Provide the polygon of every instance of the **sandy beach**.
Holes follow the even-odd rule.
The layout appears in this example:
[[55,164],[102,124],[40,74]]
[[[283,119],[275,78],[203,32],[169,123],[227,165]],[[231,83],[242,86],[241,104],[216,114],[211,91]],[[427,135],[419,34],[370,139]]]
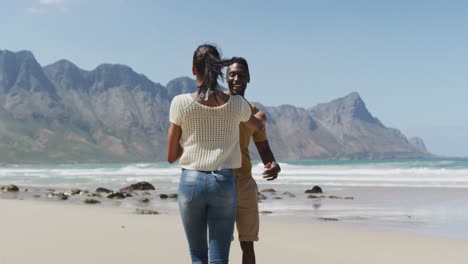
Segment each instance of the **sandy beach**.
[[[59,263],[123,263],[190,263],[187,246],[178,214],[145,215],[135,214],[135,209],[92,205],[24,200],[0,200],[1,221],[0,230],[0,264]],[[368,263],[435,263],[465,263],[468,259],[468,241],[445,238],[341,226],[334,223],[310,224],[295,220],[291,221],[286,218],[265,215],[261,219],[261,241],[256,244],[258,263]],[[241,263],[238,243],[236,239],[232,245],[230,263]]]

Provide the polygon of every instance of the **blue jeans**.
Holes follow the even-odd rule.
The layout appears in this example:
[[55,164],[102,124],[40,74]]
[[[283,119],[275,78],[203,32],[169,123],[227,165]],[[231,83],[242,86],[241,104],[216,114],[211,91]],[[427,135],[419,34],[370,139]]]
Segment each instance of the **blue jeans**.
[[[236,215],[237,203],[237,197],[235,179],[232,169],[225,169],[217,171],[199,171],[183,169],[180,179],[179,188],[179,208],[181,217],[188,242],[192,261],[193,264],[201,264],[228,263],[231,240],[233,234]],[[207,235],[209,231],[209,247]]]

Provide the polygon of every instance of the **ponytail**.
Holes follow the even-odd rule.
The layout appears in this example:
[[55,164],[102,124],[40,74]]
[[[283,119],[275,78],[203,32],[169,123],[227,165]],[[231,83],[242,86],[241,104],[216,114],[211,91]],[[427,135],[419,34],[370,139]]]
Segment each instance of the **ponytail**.
[[199,93],[204,95],[206,101],[210,94],[221,89],[219,89],[218,79],[223,79],[224,77],[222,72],[222,68],[230,64],[231,60],[224,60],[220,58],[220,54],[218,50],[215,46],[207,44],[199,46],[195,51],[193,57],[193,64],[196,70],[199,75],[203,76],[203,80],[199,88]]

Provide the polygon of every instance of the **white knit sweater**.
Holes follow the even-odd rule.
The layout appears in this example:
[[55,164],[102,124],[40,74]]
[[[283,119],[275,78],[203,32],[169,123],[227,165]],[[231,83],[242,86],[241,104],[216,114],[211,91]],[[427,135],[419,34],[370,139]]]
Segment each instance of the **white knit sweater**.
[[238,168],[242,166],[239,142],[239,123],[249,120],[251,113],[251,108],[247,101],[241,96],[230,96],[230,100],[221,106],[213,107],[205,106],[195,101],[190,94],[183,94],[177,96],[172,100],[170,110],[170,122],[180,126],[182,131],[181,140],[181,144],[184,150],[179,162],[182,168],[195,170],[210,171],[228,168]]

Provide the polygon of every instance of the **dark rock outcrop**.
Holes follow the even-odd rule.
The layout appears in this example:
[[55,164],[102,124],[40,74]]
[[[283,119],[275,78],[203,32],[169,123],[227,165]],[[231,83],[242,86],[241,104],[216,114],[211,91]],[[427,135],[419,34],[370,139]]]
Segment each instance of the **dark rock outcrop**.
[[88,198],[84,200],[83,203],[90,204],[97,204],[101,203],[100,201],[93,198]]
[[178,194],[176,193],[171,193],[173,194],[169,194],[168,197],[172,199],[178,199]]
[[118,191],[123,192],[127,192],[140,191],[151,190],[155,190],[155,188],[152,184],[142,181],[144,182],[139,182],[123,188]]
[[143,198],[138,199],[138,202],[143,203],[149,203],[150,201],[150,199],[146,197],[141,197]]
[[315,186],[311,189],[307,189],[304,193],[310,194],[315,193],[323,193],[322,188],[319,186]]
[[268,199],[266,198],[268,197],[262,194],[262,193],[258,193],[257,196],[257,200],[259,201]]
[[19,188],[15,185],[9,184],[11,185],[7,185],[2,187],[1,188],[0,190],[4,192],[18,192],[19,190]]
[[95,192],[97,193],[101,193],[108,194],[114,192],[111,190],[106,188],[100,187],[98,187]]
[[108,194],[107,193],[106,198],[111,199],[122,199],[126,198],[126,197],[125,193],[121,192],[113,192]]
[[276,190],[272,188],[269,188],[261,190],[262,193],[275,193],[276,191]]

